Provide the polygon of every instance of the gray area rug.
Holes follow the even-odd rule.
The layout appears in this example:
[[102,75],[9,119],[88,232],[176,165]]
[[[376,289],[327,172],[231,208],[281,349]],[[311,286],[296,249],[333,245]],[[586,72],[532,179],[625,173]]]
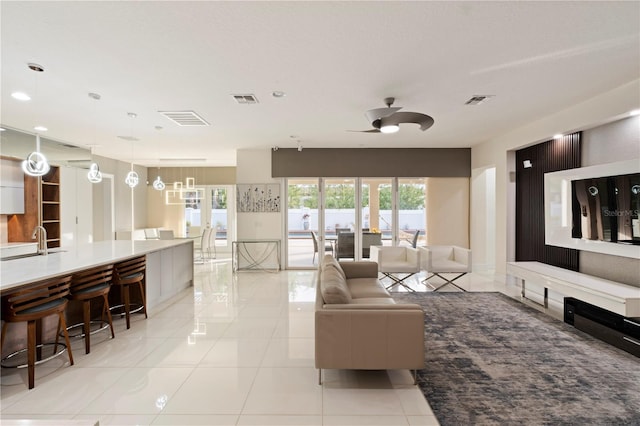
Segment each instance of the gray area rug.
[[392,293],[395,299],[422,305],[425,311],[425,330],[426,368],[418,373],[419,385],[441,425],[640,425],[640,359],[596,339],[564,323],[499,293]]

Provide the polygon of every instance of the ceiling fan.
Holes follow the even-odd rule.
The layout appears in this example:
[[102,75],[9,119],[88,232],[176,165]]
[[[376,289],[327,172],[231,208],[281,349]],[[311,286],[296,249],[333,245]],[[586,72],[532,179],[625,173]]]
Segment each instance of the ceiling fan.
[[399,124],[404,123],[414,123],[420,125],[420,130],[424,131],[431,127],[434,123],[434,119],[430,116],[425,114],[414,112],[398,112],[403,107],[391,107],[396,99],[392,97],[384,98],[384,103],[388,106],[385,108],[370,109],[364,114],[373,127],[373,129],[356,132],[375,133],[396,133],[399,129]]

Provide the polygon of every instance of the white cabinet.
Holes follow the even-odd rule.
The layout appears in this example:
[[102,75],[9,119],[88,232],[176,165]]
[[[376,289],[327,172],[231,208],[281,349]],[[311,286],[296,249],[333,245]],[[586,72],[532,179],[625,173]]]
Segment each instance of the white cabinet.
[[193,284],[193,241],[153,252],[147,254],[146,280],[146,295],[147,309],[150,311],[159,305]]
[[80,244],[93,242],[93,210],[92,185],[87,178],[87,170],[71,167],[60,167],[61,176],[60,191],[61,240],[62,247],[75,247]]
[[24,174],[21,169],[20,162],[16,160],[4,159],[0,159],[0,214],[24,214]]

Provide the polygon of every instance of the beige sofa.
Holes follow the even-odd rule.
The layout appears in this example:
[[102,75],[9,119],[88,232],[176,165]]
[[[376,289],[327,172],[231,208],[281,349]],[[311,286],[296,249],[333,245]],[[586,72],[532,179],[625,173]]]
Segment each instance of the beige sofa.
[[415,370],[424,368],[424,313],[418,304],[397,304],[378,279],[378,265],[374,262],[338,262],[330,255],[326,255],[320,263],[318,273],[315,319],[315,365],[319,370],[319,382],[322,383],[322,369],[355,369],[372,370],[395,369],[411,369]]

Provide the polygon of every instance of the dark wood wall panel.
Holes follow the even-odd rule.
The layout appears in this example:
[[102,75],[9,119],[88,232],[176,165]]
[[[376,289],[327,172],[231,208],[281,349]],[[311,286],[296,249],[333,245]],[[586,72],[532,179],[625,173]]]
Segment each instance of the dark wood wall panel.
[[[552,172],[580,167],[580,141],[581,133],[575,133],[564,137],[525,148],[516,152],[516,261],[536,261],[576,271],[578,270],[578,250],[545,245],[544,202],[544,173]],[[527,160],[531,162],[531,168],[525,168],[523,163]]]
[[292,177],[296,178],[309,177],[471,177],[471,148],[336,148],[306,148],[300,151],[294,148],[281,148],[272,152],[272,177]]

